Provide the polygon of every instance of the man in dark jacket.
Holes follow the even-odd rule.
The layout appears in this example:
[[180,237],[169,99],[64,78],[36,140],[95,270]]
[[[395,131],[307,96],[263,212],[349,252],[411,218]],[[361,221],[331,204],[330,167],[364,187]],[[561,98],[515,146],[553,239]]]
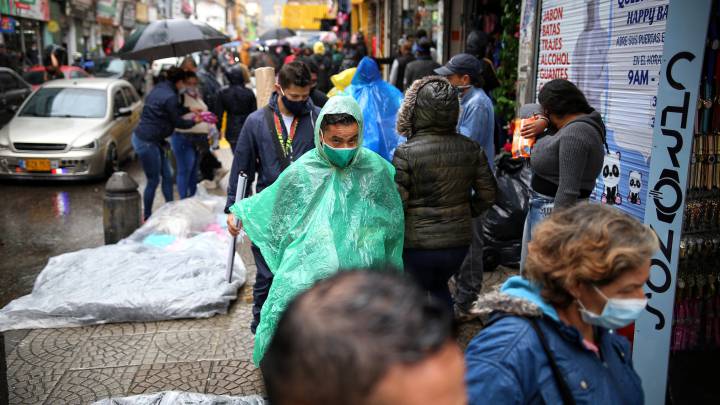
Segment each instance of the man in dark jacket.
[[407,142],[398,146],[392,162],[396,169],[396,181],[405,209],[405,248],[404,253],[405,271],[410,274],[430,293],[452,306],[452,301],[447,283],[450,277],[458,271],[465,257],[472,239],[472,220],[494,204],[496,191],[496,183],[482,148],[475,142],[457,133],[456,129],[459,112],[458,93],[447,79],[436,76],[431,76],[417,81],[407,90],[403,104],[398,114],[397,125],[398,133],[409,138]]
[[[311,91],[311,72],[303,62],[291,62],[280,69],[276,89],[267,106],[249,115],[240,133],[234,156],[227,193],[226,214],[235,201],[238,173],[245,173],[250,183],[257,175],[256,192],[260,192],[274,182],[285,168],[304,154],[315,147],[314,138],[314,122],[320,111],[309,98]],[[254,300],[251,329],[254,334],[260,319],[260,312],[269,292],[272,281],[272,275],[259,249],[253,245],[252,250],[256,263],[257,271],[253,294]],[[244,195],[249,195],[252,188],[249,184]]]
[[466,43],[466,48],[465,52],[474,56],[481,62],[482,89],[489,95],[490,95],[493,89],[497,88],[500,84],[495,72],[492,61],[486,57],[487,51],[488,39],[487,34],[481,31],[472,31],[468,36]]
[[434,75],[434,70],[441,66],[436,61],[432,60],[431,53],[432,42],[426,37],[420,39],[417,44],[417,53],[415,61],[408,63],[405,73],[404,82],[404,86],[406,89],[410,87],[414,81],[424,78],[424,77]]
[[221,90],[218,100],[218,108],[217,112],[218,118],[218,130],[222,125],[222,115],[227,112],[225,137],[231,146],[231,150],[235,151],[239,135],[248,116],[253,112],[257,110],[257,105],[256,98],[252,90],[245,87],[245,78],[242,66],[234,66],[228,70],[226,75],[230,85]]
[[147,179],[146,187],[143,194],[144,214],[145,219],[150,217],[156,190],[162,174],[162,191],[166,201],[173,201],[173,177],[169,162],[166,157],[166,152],[168,148],[167,137],[171,136],[175,128],[189,129],[202,120],[198,114],[194,120],[186,120],[181,117],[189,111],[180,105],[178,91],[184,87],[185,72],[178,68],[170,68],[167,73],[167,79],[157,84],[146,98],[140,121],[132,136],[132,142],[135,152],[140,160]]

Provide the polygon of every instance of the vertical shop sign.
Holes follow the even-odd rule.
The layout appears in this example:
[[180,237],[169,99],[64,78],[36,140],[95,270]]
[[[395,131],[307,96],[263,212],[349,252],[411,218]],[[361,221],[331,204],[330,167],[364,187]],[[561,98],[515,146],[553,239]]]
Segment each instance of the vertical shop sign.
[[670,5],[665,44],[660,72],[661,76],[655,115],[647,208],[645,215],[645,223],[651,226],[659,238],[660,250],[653,258],[651,264],[651,275],[646,285],[646,295],[649,300],[647,308],[635,325],[635,345],[633,355],[634,365],[642,379],[647,404],[665,404],[675,290],[678,264],[679,244],[685,204],[685,197],[698,94],[705,42],[712,0],[673,0]]
[[44,21],[49,21],[49,9],[48,0],[0,0],[0,14],[9,15]]

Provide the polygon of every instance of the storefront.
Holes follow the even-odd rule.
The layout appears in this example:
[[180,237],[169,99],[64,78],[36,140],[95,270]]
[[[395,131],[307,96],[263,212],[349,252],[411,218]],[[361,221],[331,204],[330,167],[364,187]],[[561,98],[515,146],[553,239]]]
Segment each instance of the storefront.
[[26,64],[34,63],[39,60],[42,47],[42,30],[44,23],[48,21],[50,16],[48,0],[0,0],[0,15],[2,15],[2,40],[10,50],[20,51],[24,57]]
[[720,22],[715,9],[709,28],[711,0],[592,0],[580,2],[572,0],[525,0],[520,28],[519,102],[535,101],[538,90],[548,81],[559,78],[571,80],[583,91],[590,104],[602,114],[607,128],[608,153],[592,199],[604,204],[612,205],[651,226],[657,234],[662,248],[651,262],[651,276],[646,285],[647,308],[632,330],[623,331],[633,342],[633,364],[642,378],[647,404],[720,403],[720,386],[714,382],[720,358],[720,274],[716,266],[720,261],[720,144],[720,108],[715,91],[720,88],[717,27]]
[[98,0],[96,4],[96,19],[99,26],[98,34],[99,40],[98,44],[101,50],[103,55],[109,55],[114,52],[116,47],[115,42],[115,31],[113,25],[116,17],[117,9],[117,0]]
[[92,0],[71,0],[69,3],[69,18],[68,47],[68,53],[71,55],[78,53],[88,58],[93,47],[91,43],[92,27],[95,23],[95,11]]
[[[392,55],[397,55],[400,39],[415,36],[419,30],[424,30],[434,43],[436,60],[441,63],[448,58],[447,54],[450,49],[446,46],[449,27],[453,24],[454,15],[450,13],[452,0],[401,0],[393,3],[390,7],[392,26],[390,30],[389,40],[392,48]],[[447,20],[451,24],[445,24]],[[457,22],[458,26],[462,24]]]

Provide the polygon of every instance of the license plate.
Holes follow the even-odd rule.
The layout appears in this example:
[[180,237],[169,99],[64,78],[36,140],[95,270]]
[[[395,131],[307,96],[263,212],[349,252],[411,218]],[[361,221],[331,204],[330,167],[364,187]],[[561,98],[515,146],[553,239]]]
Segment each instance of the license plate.
[[27,171],[32,172],[51,172],[51,161],[47,159],[30,159],[25,161],[25,167]]

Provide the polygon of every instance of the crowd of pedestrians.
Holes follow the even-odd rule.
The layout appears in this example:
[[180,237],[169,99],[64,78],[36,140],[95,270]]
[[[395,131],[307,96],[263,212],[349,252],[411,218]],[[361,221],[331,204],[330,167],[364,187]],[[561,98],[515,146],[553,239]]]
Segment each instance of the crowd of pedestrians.
[[[199,138],[203,144],[225,115],[225,134],[234,151],[226,207],[228,231],[234,236],[246,232],[257,267],[251,330],[255,335],[254,362],[261,367],[271,403],[428,404],[643,403],[643,391],[633,367],[627,340],[613,331],[634,322],[646,305],[642,287],[649,277],[650,258],[659,247],[651,229],[610,206],[588,203],[606,151],[605,128],[601,117],[572,82],[560,79],[547,82],[538,93],[538,103],[522,107],[519,116],[536,118],[521,134],[536,141],[528,164],[532,172],[519,275],[509,278],[499,291],[481,295],[483,267],[482,214],[495,205],[498,191],[495,162],[499,149],[492,90],[499,85],[491,61],[483,57],[483,33],[471,32],[467,50],[438,65],[432,40],[420,31],[414,41],[405,41],[389,70],[389,83],[383,80],[380,64],[359,44],[319,44],[287,51],[282,47],[246,56],[250,64],[224,69],[227,86],[220,88],[211,64],[200,71],[191,59],[175,69],[150,93],[133,141],[148,178],[145,196],[145,217],[151,216],[152,198],[161,178],[166,199],[172,199],[165,149],[168,135],[178,164],[177,181],[181,198],[193,195],[201,152],[192,144]],[[246,73],[262,65],[277,67],[277,81],[268,105],[258,108]],[[456,340],[454,323],[467,317],[481,317],[487,322],[463,355]],[[243,172],[254,185],[240,191],[246,197],[236,202],[237,178]]]

